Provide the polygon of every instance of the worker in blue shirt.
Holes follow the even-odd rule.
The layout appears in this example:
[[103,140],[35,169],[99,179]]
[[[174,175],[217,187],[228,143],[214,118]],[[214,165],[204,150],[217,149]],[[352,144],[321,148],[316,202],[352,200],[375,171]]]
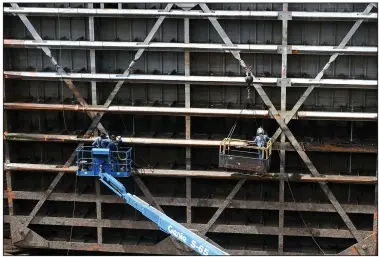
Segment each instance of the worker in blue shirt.
[[[270,139],[267,135],[264,134],[264,129],[261,127],[260,126],[257,130],[257,136],[254,138],[253,143],[257,144],[258,147],[265,147]],[[262,150],[258,150],[259,155],[259,159],[262,159]]]
[[113,151],[117,151],[118,144],[122,142],[121,139],[121,137],[119,136],[112,135],[107,146],[108,150],[109,148],[111,152]]
[[92,146],[96,148],[100,148],[101,146],[101,144],[103,140],[108,138],[108,137],[105,133],[101,133],[99,137],[92,143]]
[[112,162],[111,160],[112,170],[116,171],[117,170],[120,168],[118,148],[118,144],[122,142],[121,137],[119,136],[112,135],[107,146],[107,147],[110,151]]

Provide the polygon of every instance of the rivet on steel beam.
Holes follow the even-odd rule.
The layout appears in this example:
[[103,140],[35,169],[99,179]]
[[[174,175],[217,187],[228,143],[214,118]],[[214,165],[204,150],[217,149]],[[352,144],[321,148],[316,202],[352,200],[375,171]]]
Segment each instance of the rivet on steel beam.
[[278,12],[278,20],[292,20],[292,12],[285,11],[282,11]]

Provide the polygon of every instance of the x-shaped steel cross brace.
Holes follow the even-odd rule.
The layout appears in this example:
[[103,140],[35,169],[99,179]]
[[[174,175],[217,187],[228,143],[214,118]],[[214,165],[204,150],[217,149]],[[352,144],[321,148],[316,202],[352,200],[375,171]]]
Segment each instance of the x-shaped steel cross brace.
[[[33,26],[27,17],[23,14],[17,14],[28,30],[33,37],[37,42],[42,42],[43,40],[42,39]],[[88,106],[88,105],[74,84],[71,79],[62,79],[73,93],[78,101],[82,106]],[[53,56],[49,48],[47,47],[40,47],[43,51],[49,58],[60,74],[67,74],[57,62]],[[97,123],[95,127],[97,126],[101,132],[107,132],[101,123]],[[96,117],[96,113],[88,112],[87,113],[92,120]],[[20,7],[15,3],[11,3],[11,6],[15,9],[19,9]]]
[[[275,119],[278,123],[282,131],[287,137],[309,169],[313,176],[321,176],[307,155],[302,149],[300,145],[291,132],[288,128],[285,122],[275,108],[263,89],[261,84],[252,83],[255,88],[267,107],[268,107],[271,114]],[[319,182],[320,186],[344,221],[347,226],[350,230],[352,234],[358,241],[362,240],[361,236],[348,216],[325,182]],[[227,46],[233,46],[233,44],[226,34],[216,18],[210,17],[209,19],[212,24],[223,40]],[[246,75],[250,74],[254,79],[256,79],[252,72],[248,70],[245,63],[240,56],[239,51],[233,51],[232,53],[234,57],[238,60],[241,66],[246,70]],[[342,44],[350,34],[353,34],[357,28],[360,25],[361,21],[358,25],[354,25],[352,29],[341,43]],[[333,55],[328,63],[322,71],[322,74],[330,65],[330,63],[339,55]],[[211,12],[206,4],[200,4],[200,6],[204,12]],[[369,5],[365,11],[369,12],[373,5]],[[308,96],[313,89],[308,88],[306,92]],[[306,99],[307,95],[304,96],[300,99]]]

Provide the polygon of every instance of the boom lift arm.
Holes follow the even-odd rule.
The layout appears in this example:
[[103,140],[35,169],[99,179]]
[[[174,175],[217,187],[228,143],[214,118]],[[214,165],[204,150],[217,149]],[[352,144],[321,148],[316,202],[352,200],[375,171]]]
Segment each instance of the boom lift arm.
[[164,232],[171,235],[198,253],[202,255],[230,255],[225,252],[219,249],[172,219],[167,216],[136,196],[126,192],[124,185],[111,175],[106,173],[99,173],[100,181],[104,184],[120,197],[128,204],[139,211],[146,217],[155,223]]

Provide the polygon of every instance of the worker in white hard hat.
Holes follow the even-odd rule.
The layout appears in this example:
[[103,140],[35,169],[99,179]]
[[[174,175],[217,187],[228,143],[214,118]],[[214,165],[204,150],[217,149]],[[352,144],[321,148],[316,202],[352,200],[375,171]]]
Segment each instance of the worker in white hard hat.
[[[260,126],[257,130],[256,136],[253,141],[253,142],[257,144],[258,147],[265,147],[270,139],[267,135],[264,134],[264,129],[261,127]],[[259,159],[262,159],[262,151],[260,150],[258,150],[259,155]]]

